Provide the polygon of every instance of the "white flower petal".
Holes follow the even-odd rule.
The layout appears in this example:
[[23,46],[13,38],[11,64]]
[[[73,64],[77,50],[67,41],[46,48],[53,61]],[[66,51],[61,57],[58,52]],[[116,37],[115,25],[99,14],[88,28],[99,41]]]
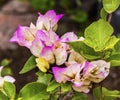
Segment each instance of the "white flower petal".
[[15,82],[15,79],[13,77],[9,76],[5,76],[4,78],[4,82],[5,81],[13,83]]
[[2,87],[4,83],[4,78],[2,77],[0,77],[0,87]]

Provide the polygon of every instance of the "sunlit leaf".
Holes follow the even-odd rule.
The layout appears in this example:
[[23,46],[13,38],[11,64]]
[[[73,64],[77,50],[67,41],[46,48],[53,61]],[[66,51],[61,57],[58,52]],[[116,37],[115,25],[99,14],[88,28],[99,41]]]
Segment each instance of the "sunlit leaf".
[[115,11],[119,6],[119,2],[120,2],[119,0],[103,0],[103,6],[106,12],[111,13]]
[[85,33],[85,41],[84,41],[86,45],[90,46],[92,48],[96,51],[102,51],[105,47],[107,42],[110,38],[110,36],[111,36],[113,32],[113,28],[112,27],[109,23],[102,19],[101,19],[97,21],[92,23],[91,25],[86,28]]
[[119,40],[119,38],[114,37],[116,36],[111,36],[109,40],[107,42],[104,50],[108,49],[112,49]]

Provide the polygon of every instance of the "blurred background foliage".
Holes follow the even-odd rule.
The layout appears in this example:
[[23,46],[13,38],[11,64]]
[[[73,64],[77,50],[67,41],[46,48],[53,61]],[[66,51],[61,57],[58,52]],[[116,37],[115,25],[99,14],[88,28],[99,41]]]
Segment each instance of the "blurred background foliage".
[[[53,9],[59,13],[62,13],[66,15],[63,18],[64,21],[61,23],[68,23],[67,25],[63,24],[60,24],[59,27],[58,31],[61,33],[61,36],[64,32],[69,31],[76,31],[76,33],[82,33],[77,35],[83,35],[84,30],[89,24],[95,20],[96,20],[96,19],[98,15],[98,2],[99,4],[98,0],[19,0],[23,2],[26,1],[28,1],[33,9],[38,12],[44,13],[49,10],[52,9]],[[71,28],[70,28],[73,24],[74,28],[75,29]],[[69,28],[67,31],[67,26]]]

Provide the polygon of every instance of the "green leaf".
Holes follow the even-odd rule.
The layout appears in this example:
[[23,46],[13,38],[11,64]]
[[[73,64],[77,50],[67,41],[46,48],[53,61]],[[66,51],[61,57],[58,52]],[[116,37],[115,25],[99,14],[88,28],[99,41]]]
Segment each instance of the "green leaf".
[[58,93],[53,93],[50,100],[58,100],[59,96]]
[[116,53],[115,53],[110,56],[110,57],[106,60],[110,62],[112,67],[115,66],[120,66],[120,52]]
[[8,67],[4,67],[2,70],[1,75],[4,76],[8,75],[12,75],[12,70]]
[[84,94],[77,92],[75,92],[75,94],[73,98],[71,99],[74,100],[89,100],[89,98]]
[[0,100],[9,100],[7,96],[3,93],[0,91]]
[[38,73],[37,71],[38,78],[37,82],[38,82],[48,85],[50,81],[53,76],[50,74],[49,74],[39,71]]
[[48,84],[47,91],[50,92],[48,91],[53,91],[54,90],[60,86],[60,84],[58,83],[54,80],[52,81]]
[[9,82],[4,82],[3,88],[5,92],[10,99],[14,99],[16,94],[16,89],[14,84]]
[[12,61],[8,59],[4,59],[3,61],[2,59],[1,66],[6,66],[10,64],[11,62]]
[[116,52],[120,52],[120,40],[119,40],[114,47],[115,51]]
[[119,2],[120,2],[119,0],[103,0],[103,6],[106,12],[111,13],[115,11],[119,6]]
[[97,21],[92,23],[91,25],[86,28],[85,33],[85,41],[84,39],[85,44],[89,46],[95,50],[96,52],[99,51],[101,52],[105,47],[106,44],[113,32],[113,29],[111,25],[107,22],[102,19],[101,19]]
[[61,84],[61,92],[67,92],[72,90],[71,85],[68,81],[67,83]]
[[98,88],[94,88],[93,91],[93,95],[95,99],[95,100],[99,100],[100,98],[100,87],[96,87]]
[[113,48],[115,45],[119,40],[119,38],[114,37],[116,36],[111,36],[109,40],[107,42],[104,50],[110,49],[114,49]]
[[38,100],[49,99],[50,94],[47,92],[46,93],[46,88],[47,86],[41,83],[35,82],[31,83],[30,83],[26,85],[21,89],[20,94],[19,96],[23,99],[21,100]]
[[107,13],[104,9],[103,7],[100,12],[100,14],[101,18],[105,20],[106,22],[107,18]]
[[27,61],[24,66],[22,70],[21,69],[20,74],[26,73],[27,72],[35,68],[36,67],[36,63],[35,58],[34,56],[31,56]]
[[77,41],[73,42],[70,42],[68,43],[75,51],[79,53],[84,57],[89,60],[93,60],[96,59],[101,58],[101,54],[99,52],[95,52],[94,49],[88,46],[82,41]]
[[[109,90],[103,87],[102,86],[102,91],[103,99],[101,100],[115,100],[115,98],[120,98],[120,91],[116,90]],[[98,87],[93,90],[93,94],[95,98],[95,100],[99,100],[100,96],[100,88]]]

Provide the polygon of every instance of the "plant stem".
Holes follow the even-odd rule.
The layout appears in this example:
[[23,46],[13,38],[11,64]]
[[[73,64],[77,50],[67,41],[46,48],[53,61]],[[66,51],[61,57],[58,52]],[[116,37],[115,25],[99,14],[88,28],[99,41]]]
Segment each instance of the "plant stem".
[[61,100],[61,87],[60,85],[59,96],[59,100]]
[[111,12],[108,16],[108,22],[110,23],[112,18],[112,14]]
[[102,91],[102,83],[100,83],[100,100],[104,99],[103,98]]

